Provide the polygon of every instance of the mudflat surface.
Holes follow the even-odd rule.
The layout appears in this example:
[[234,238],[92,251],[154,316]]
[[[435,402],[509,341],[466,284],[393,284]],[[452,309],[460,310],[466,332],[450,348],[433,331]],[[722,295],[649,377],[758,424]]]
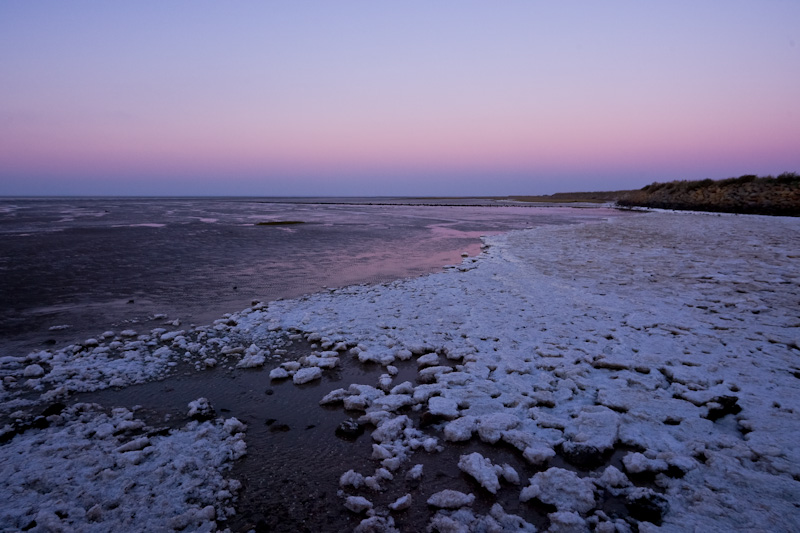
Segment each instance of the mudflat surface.
[[[563,224],[589,217],[607,216],[612,211],[498,206],[435,206],[387,205],[399,199],[295,199],[296,204],[283,199],[0,199],[0,350],[9,355],[83,340],[104,330],[145,323],[156,314],[194,324],[206,324],[226,313],[240,311],[254,300],[269,301],[357,283],[377,283],[436,271],[446,264],[461,262],[461,253],[478,254],[481,235],[544,224]],[[283,221],[300,221],[304,224],[258,225]]]

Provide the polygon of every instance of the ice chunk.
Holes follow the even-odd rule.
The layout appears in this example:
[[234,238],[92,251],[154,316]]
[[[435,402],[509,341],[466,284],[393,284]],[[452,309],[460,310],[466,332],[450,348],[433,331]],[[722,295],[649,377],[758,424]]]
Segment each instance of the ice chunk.
[[498,477],[501,477],[510,483],[519,484],[520,482],[519,474],[517,473],[515,469],[508,464],[505,463],[501,465],[495,465],[494,468],[497,473]]
[[245,433],[247,426],[236,418],[232,417],[223,422],[223,430],[230,435],[233,435],[239,433]]
[[526,501],[535,498],[544,503],[553,505],[560,511],[575,511],[579,513],[586,513],[595,506],[595,501],[592,481],[582,478],[573,472],[560,468],[554,467],[536,474],[530,479],[530,485],[524,488],[520,495],[520,501]]
[[143,437],[136,439],[132,440],[118,447],[115,451],[122,453],[132,451],[136,451],[141,450],[146,447],[150,445],[150,439],[147,437]]
[[423,464],[417,464],[408,471],[406,475],[406,480],[416,481],[420,480],[423,474]]
[[353,530],[353,533],[401,533],[398,529],[395,528],[395,524],[393,518],[376,515],[367,518],[361,521],[357,527]]
[[494,495],[500,487],[500,485],[496,471],[490,460],[484,457],[479,452],[475,452],[470,454],[461,456],[458,463],[459,469],[471,476],[482,486]]
[[279,367],[270,371],[269,377],[273,380],[285,379],[289,377],[289,373],[286,369]]
[[584,407],[576,418],[570,420],[565,429],[564,433],[568,440],[563,444],[564,452],[569,453],[602,453],[612,448],[616,442],[619,426],[619,415],[607,407],[596,405]]
[[390,394],[414,394],[414,388],[413,384],[409,381],[404,382],[399,384],[394,387],[390,390]]
[[617,488],[627,486],[631,484],[625,474],[612,465],[608,465],[598,480],[600,484],[606,487]]
[[430,353],[422,356],[417,359],[418,366],[422,368],[422,367],[433,366],[437,365],[439,361],[439,356],[435,353]]
[[561,511],[548,514],[548,517],[551,523],[548,533],[581,533],[589,530],[585,521],[578,513],[567,511]]
[[389,509],[396,512],[410,508],[412,504],[412,497],[410,493],[408,493],[388,505]]
[[348,390],[341,388],[333,390],[326,395],[319,401],[320,405],[325,405],[340,402],[349,395]]
[[494,444],[501,438],[503,432],[518,426],[520,422],[519,418],[509,413],[501,412],[482,416],[478,419],[477,430],[482,441]]
[[337,352],[323,352],[323,354],[335,354],[322,357],[313,355],[306,357],[306,365],[329,369],[337,367],[340,359],[336,356]]
[[344,505],[348,510],[357,514],[361,514],[373,508],[373,503],[361,496],[350,496],[346,498]]
[[403,394],[391,394],[386,396],[380,397],[374,400],[371,407],[387,411],[395,411],[403,407],[411,405],[413,402],[411,396]]
[[458,405],[456,401],[451,399],[438,396],[429,398],[428,407],[431,414],[445,418],[450,419],[456,418],[458,415]]
[[473,416],[465,416],[448,423],[444,428],[444,432],[445,440],[456,442],[469,440],[477,427],[477,419]]
[[191,418],[199,420],[207,420],[212,418],[215,416],[215,412],[209,401],[204,396],[193,401],[188,404],[189,410],[187,415]]
[[43,368],[38,364],[31,364],[26,367],[23,372],[23,376],[27,378],[35,378],[42,377],[45,373]]
[[627,453],[623,459],[623,464],[627,472],[635,474],[646,472],[661,472],[667,470],[669,466],[663,459],[650,459],[641,453],[637,452]]
[[309,367],[297,370],[293,377],[293,382],[296,384],[303,384],[322,378],[322,370],[318,367]]
[[475,496],[472,494],[467,494],[451,489],[446,489],[430,496],[426,503],[429,505],[435,507],[447,509],[457,509],[462,507],[469,506],[474,502]]
[[406,427],[410,427],[412,424],[410,419],[405,415],[404,415],[382,421],[372,433],[372,438],[377,442],[390,442],[399,438]]
[[257,353],[245,355],[236,365],[237,368],[255,368],[263,366],[265,362],[265,357],[262,351]]
[[364,476],[361,474],[351,469],[344,473],[340,478],[339,483],[340,487],[351,486],[357,489],[364,485]]

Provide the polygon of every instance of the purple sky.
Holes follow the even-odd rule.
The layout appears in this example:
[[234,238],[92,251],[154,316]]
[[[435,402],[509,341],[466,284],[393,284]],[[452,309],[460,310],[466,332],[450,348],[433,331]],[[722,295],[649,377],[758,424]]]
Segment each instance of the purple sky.
[[593,2],[472,1],[402,2],[0,2],[0,195],[68,194],[211,195],[508,195],[643,187],[650,182],[800,171],[800,1],[673,1],[665,2],[619,1]]

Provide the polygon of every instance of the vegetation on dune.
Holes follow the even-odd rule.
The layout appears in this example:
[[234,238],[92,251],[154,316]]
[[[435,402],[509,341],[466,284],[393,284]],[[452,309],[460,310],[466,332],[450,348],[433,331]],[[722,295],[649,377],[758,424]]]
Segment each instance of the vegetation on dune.
[[633,191],[607,191],[585,192],[576,192],[556,193],[549,195],[523,196],[511,196],[501,198],[517,201],[539,203],[604,203],[613,202]]
[[631,191],[621,196],[617,201],[620,206],[639,207],[770,215],[793,216],[800,216],[800,175],[793,173],[784,173],[776,177],[760,177],[749,175],[721,180],[675,181],[664,183],[653,183],[637,191]]

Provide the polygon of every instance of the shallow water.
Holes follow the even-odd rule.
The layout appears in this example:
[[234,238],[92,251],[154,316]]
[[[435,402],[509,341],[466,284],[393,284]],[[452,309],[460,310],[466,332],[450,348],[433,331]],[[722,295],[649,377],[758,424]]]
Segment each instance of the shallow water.
[[[481,235],[544,224],[558,224],[613,215],[615,211],[599,208],[588,209],[480,206],[439,206],[300,203],[279,203],[266,199],[8,199],[0,200],[0,353],[17,356],[45,346],[74,343],[108,330],[146,321],[159,314],[197,324],[208,323],[225,313],[239,311],[255,300],[268,301],[356,283],[376,283],[433,272],[448,264],[460,262],[462,253],[478,254]],[[293,225],[257,225],[262,222],[303,221]]]

